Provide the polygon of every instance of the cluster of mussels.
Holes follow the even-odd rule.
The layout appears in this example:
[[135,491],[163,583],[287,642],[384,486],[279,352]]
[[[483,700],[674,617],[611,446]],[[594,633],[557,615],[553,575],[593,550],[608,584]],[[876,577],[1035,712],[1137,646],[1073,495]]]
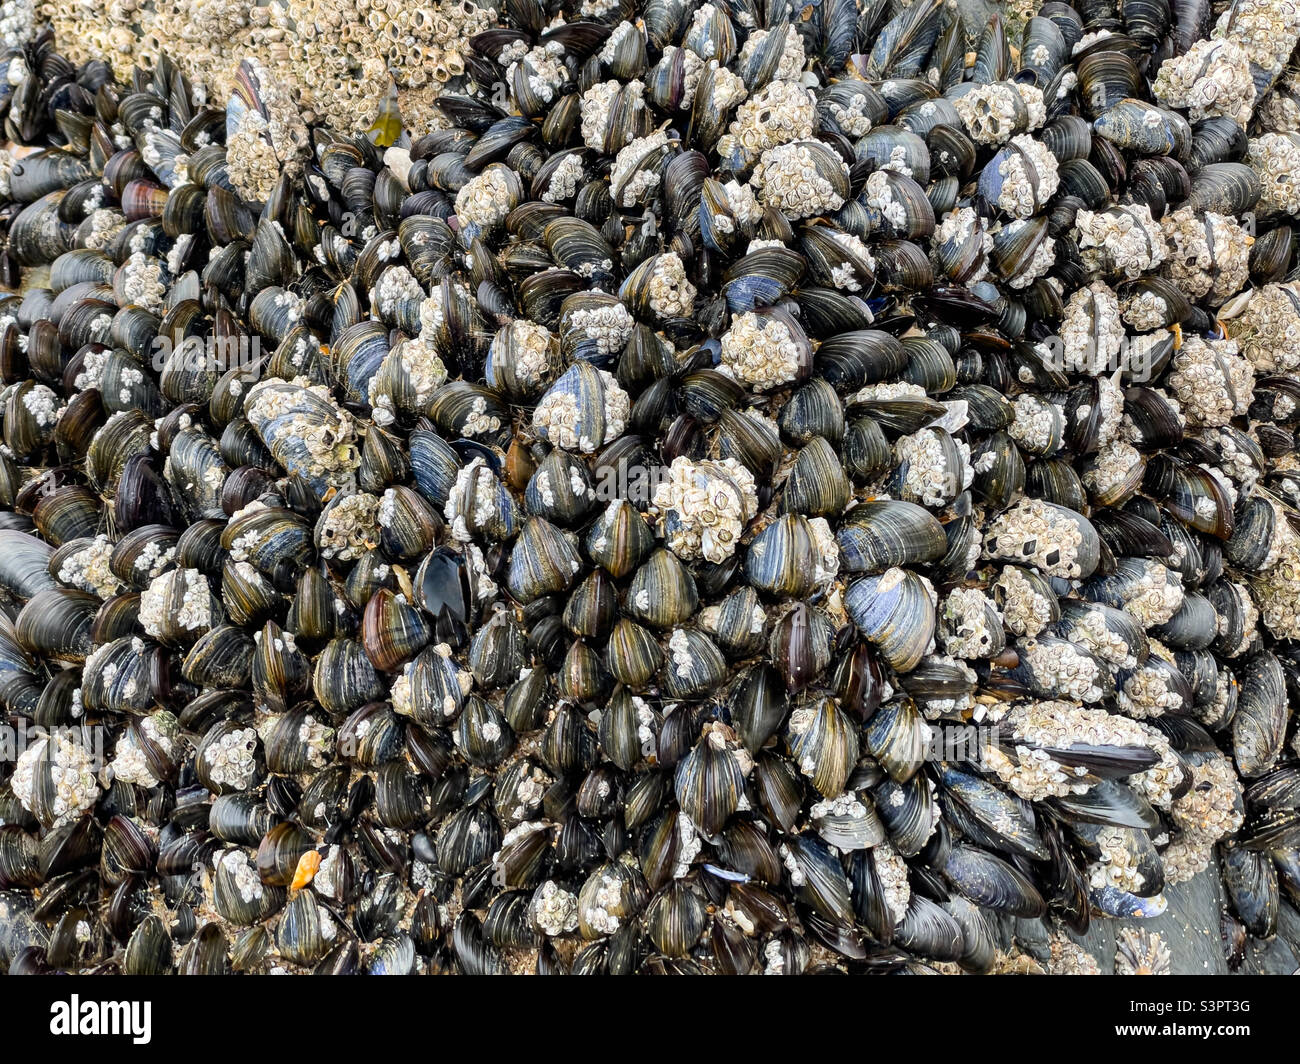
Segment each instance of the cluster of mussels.
[[[1131,922],[1166,910],[1165,889],[1203,874],[1222,892],[1227,964],[1271,937],[1300,895],[1300,764],[1287,699],[1300,697],[1300,282],[1291,281],[1300,193],[1300,84],[1286,69],[1300,32],[1293,0],[1049,1],[1011,40],[1000,14],[972,28],[943,0],[582,3],[505,0],[490,29],[468,40],[463,78],[438,99],[442,128],[402,130],[391,112],[369,135],[347,138],[304,121],[266,66],[245,60],[226,108],[209,106],[168,59],[120,84],[103,63],[69,64],[46,33],[0,59],[7,148],[0,156],[0,350],[0,698],[18,746],[0,767],[0,966],[18,971],[627,972],[1168,970],[1169,946]],[[1098,918],[1122,919],[1118,959],[1092,957],[1079,938]]]

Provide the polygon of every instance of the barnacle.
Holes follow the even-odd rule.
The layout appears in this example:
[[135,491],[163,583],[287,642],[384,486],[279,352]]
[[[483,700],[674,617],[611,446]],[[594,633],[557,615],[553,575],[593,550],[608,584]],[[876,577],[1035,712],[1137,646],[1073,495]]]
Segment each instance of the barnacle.
[[796,82],[777,80],[770,83],[739,106],[727,133],[719,141],[718,152],[724,158],[738,152],[743,160],[752,162],[769,149],[810,137],[814,130],[816,100],[813,93]]
[[1195,42],[1185,54],[1164,60],[1152,85],[1155,96],[1166,106],[1186,108],[1193,120],[1218,116],[1230,117],[1243,126],[1249,121],[1256,98],[1256,89],[1250,69],[1251,53],[1232,39],[1206,39]]
[[725,459],[720,462],[692,463],[688,458],[680,457],[673,461],[667,479],[657,487],[654,499],[669,548],[683,558],[703,557],[710,562],[721,562],[735,550],[745,523],[755,515],[757,507],[753,475],[735,459]]
[[972,139],[981,144],[1001,144],[1025,128],[1028,123],[1020,118],[1026,108],[1023,96],[1014,84],[1000,82],[975,87],[954,99],[953,103]]
[[1260,202],[1265,208],[1289,214],[1300,214],[1300,186],[1296,174],[1300,159],[1300,143],[1286,133],[1266,133],[1248,142],[1247,160],[1260,179],[1261,189]]
[[1235,219],[1213,212],[1198,216],[1191,208],[1183,207],[1169,215],[1161,222],[1168,245],[1167,273],[1191,297],[1199,299],[1209,294],[1217,304],[1240,290],[1248,275],[1250,240]]
[[787,323],[777,318],[760,318],[751,311],[734,318],[731,328],[722,337],[720,354],[722,367],[741,381],[758,389],[769,389],[794,380],[800,369],[800,351]]
[[1097,281],[1070,294],[1059,333],[1064,346],[1063,358],[1064,368],[1069,371],[1099,374],[1114,368],[1118,361],[1124,338],[1124,328],[1117,298],[1113,290],[1103,282]]
[[1135,205],[1131,207],[1096,213],[1082,209],[1076,217],[1079,247],[1085,264],[1106,274],[1135,278],[1158,267],[1166,257],[1165,241],[1159,226],[1153,221],[1149,206]]
[[1235,341],[1207,341],[1194,337],[1186,339],[1175,355],[1170,368],[1169,385],[1190,422],[1208,426],[1227,425],[1234,417],[1246,414],[1252,401],[1254,372],[1249,362],[1240,356]]
[[774,208],[796,219],[838,209],[845,201],[827,175],[820,172],[809,148],[803,144],[793,143],[770,148],[764,151],[751,180],[760,201],[766,206]]

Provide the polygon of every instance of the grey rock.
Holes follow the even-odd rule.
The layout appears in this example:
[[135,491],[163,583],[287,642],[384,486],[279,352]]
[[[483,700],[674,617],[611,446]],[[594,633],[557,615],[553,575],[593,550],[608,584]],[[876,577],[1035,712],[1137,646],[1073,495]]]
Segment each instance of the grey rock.
[[1219,932],[1220,916],[1224,904],[1217,866],[1213,865],[1189,881],[1166,888],[1167,911],[1159,917],[1143,920],[1121,920],[1094,918],[1086,935],[1078,936],[1071,933],[1069,937],[1093,955],[1104,974],[1113,974],[1115,967],[1116,937],[1124,926],[1161,934],[1170,951],[1172,974],[1229,974]]

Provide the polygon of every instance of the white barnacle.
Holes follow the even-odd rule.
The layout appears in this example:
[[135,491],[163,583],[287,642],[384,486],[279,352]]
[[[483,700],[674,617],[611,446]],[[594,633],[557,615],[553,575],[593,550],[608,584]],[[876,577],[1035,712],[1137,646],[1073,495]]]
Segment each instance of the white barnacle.
[[669,549],[687,561],[701,557],[710,562],[722,562],[734,552],[745,524],[757,514],[757,495],[753,474],[734,458],[696,462],[684,456],[677,456],[669,468],[667,478],[656,486],[653,502],[660,514],[659,525]]
[[1149,205],[1135,203],[1095,212],[1087,210],[1078,211],[1075,222],[1078,244],[1083,262],[1089,268],[1113,277],[1132,279],[1157,268],[1166,258],[1167,252],[1164,234],[1159,224],[1152,219]]
[[[765,205],[779,210],[793,220],[838,210],[845,200],[830,180],[819,171],[811,149],[806,142],[782,144],[765,150],[750,179],[759,199]],[[847,166],[835,156],[835,163],[847,173]]]
[[674,251],[656,257],[647,286],[649,308],[662,318],[689,317],[693,312],[697,289],[690,283],[680,256]]
[[[73,733],[56,728],[50,736],[31,742],[18,756],[10,782],[10,789],[24,809],[52,821],[52,826],[74,818],[94,805],[100,793],[93,756],[87,744],[76,740]],[[38,777],[39,773],[48,773],[49,787]],[[43,799],[38,807],[38,790]]]
[[800,341],[781,318],[774,316],[760,316],[751,311],[733,317],[731,328],[723,335],[721,342],[721,367],[740,381],[758,390],[766,391],[795,380],[801,369],[803,353]]
[[971,137],[976,143],[994,145],[1004,143],[1017,133],[1022,132],[1028,126],[1027,109],[1024,98],[1011,82],[992,82],[973,86],[969,91],[954,97],[952,103]]
[[1244,127],[1250,120],[1257,93],[1251,70],[1251,55],[1238,43],[1230,39],[1206,38],[1195,42],[1183,54],[1166,59],[1160,66],[1152,86],[1156,99],[1167,107],[1187,109],[1193,121],[1220,116],[1232,118]]
[[1188,336],[1174,354],[1167,383],[1186,415],[1189,423],[1215,427],[1227,425],[1233,418],[1247,414],[1253,396],[1254,370],[1250,363],[1238,353],[1238,344],[1231,340],[1205,340],[1196,336]]
[[1169,250],[1165,268],[1170,278],[1191,298],[1198,300],[1208,296],[1217,304],[1238,292],[1247,281],[1249,270],[1249,253],[1252,242],[1236,218],[1210,211],[1200,214],[1186,206],[1163,217],[1161,225]]
[[1100,375],[1117,366],[1124,339],[1124,329],[1116,293],[1102,281],[1097,281],[1072,293],[1067,302],[1059,333],[1063,346],[1063,368],[1068,372]]

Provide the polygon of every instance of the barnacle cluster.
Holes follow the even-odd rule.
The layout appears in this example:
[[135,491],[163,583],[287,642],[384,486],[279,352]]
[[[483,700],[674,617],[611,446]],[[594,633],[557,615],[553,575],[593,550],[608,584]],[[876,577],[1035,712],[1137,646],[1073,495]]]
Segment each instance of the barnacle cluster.
[[1168,214],[1161,225],[1168,244],[1167,271],[1169,278],[1191,298],[1199,299],[1208,297],[1213,304],[1223,303],[1229,296],[1240,292],[1248,277],[1250,245],[1254,242],[1247,238],[1237,219],[1212,211],[1201,214],[1185,207]]
[[223,98],[233,90],[240,60],[256,56],[291,94],[295,105],[345,134],[363,131],[374,122],[393,84],[411,116],[437,119],[430,103],[449,80],[465,75],[468,38],[493,24],[493,11],[470,0],[439,0],[417,5],[388,0],[340,5],[312,0],[259,4],[238,0],[122,0],[107,4],[83,0],[41,0],[25,14],[15,10],[13,30],[0,29],[6,48],[21,45],[19,21],[29,36],[34,26],[49,24],[72,62],[99,60],[109,63],[118,78],[128,78],[135,64],[149,65],[165,54],[179,64],[193,85],[195,103]]
[[1166,257],[1165,242],[1160,229],[1152,219],[1149,206],[1144,204],[1094,213],[1082,209],[1076,217],[1077,240],[1083,261],[1090,269],[1114,276],[1136,278],[1158,267]]
[[801,349],[788,322],[778,317],[760,317],[750,310],[735,317],[731,326],[721,338],[720,365],[737,379],[757,389],[768,389],[793,382],[801,371]]
[[[0,970],[15,972],[1093,972],[1102,964],[1081,942],[1093,921],[1114,921],[1116,971],[1152,974],[1186,967],[1178,926],[1247,945],[1250,965],[1269,965],[1300,898],[1300,747],[1291,706],[1300,687],[1300,295],[1294,277],[1300,94],[1288,67],[1300,30],[1292,0],[1236,0],[1211,32],[1165,4],[1003,5],[989,18],[938,0],[784,8],[691,0],[323,5],[45,0],[0,5],[0,710],[28,744],[0,773]],[[1225,914],[1194,912],[1178,884],[1219,879]]]
[[1010,139],[1013,134],[1029,124],[1025,112],[1025,103],[1016,85],[1008,82],[995,82],[972,86],[969,91],[954,98],[953,104],[971,138],[979,144],[998,144]]
[[1258,373],[1287,372],[1300,368],[1300,291],[1288,282],[1265,285],[1252,292],[1239,316],[1232,319],[1229,333],[1239,344],[1241,351]]
[[1247,160],[1259,178],[1261,187],[1260,204],[1267,209],[1293,215],[1300,212],[1300,189],[1295,169],[1300,163],[1300,138],[1284,133],[1265,133],[1248,141]]
[[1062,359],[1066,370],[1100,375],[1117,365],[1126,338],[1117,295],[1104,281],[1094,281],[1087,287],[1078,289],[1068,297],[1060,326],[1060,338],[1063,345]]
[[[826,155],[824,148],[815,152],[811,144],[798,142],[779,145],[764,151],[751,179],[759,200],[764,206],[778,211],[792,221],[835,210],[844,205],[844,198],[833,179],[841,174],[828,175],[821,164]],[[893,201],[882,188],[874,205],[888,214]],[[847,164],[837,158],[830,165],[847,176]]]
[[718,564],[734,553],[744,527],[757,511],[754,478],[748,469],[733,458],[696,463],[681,455],[669,467],[667,480],[656,489],[654,504],[660,510],[666,543],[675,554],[686,559],[700,557]]
[[996,206],[1011,216],[1017,218],[1030,218],[1040,205],[1051,198],[1059,185],[1059,169],[1057,159],[1043,143],[1026,134],[1020,134],[1010,139],[1010,144],[1014,151],[1007,152],[997,164],[998,176],[1002,179],[998,192]]
[[1117,938],[1116,975],[1171,975],[1171,952],[1161,933],[1126,927]]
[[1189,117],[1194,120],[1210,117],[1229,117],[1242,126],[1249,122],[1257,94],[1250,66],[1250,55],[1240,43],[1228,38],[1211,38],[1195,42],[1184,54],[1167,59],[1160,67],[1153,85],[1153,90],[1158,100],[1167,106],[1187,109]]
[[774,80],[737,107],[728,132],[718,143],[718,152],[724,156],[739,152],[745,160],[755,160],[768,149],[810,137],[813,133],[816,114],[816,96],[796,81]]
[[1183,343],[1175,354],[1170,367],[1169,387],[1191,423],[1214,427],[1226,425],[1234,418],[1248,414],[1253,387],[1254,372],[1250,364],[1237,353],[1237,344],[1232,341],[1205,340],[1191,336]]

